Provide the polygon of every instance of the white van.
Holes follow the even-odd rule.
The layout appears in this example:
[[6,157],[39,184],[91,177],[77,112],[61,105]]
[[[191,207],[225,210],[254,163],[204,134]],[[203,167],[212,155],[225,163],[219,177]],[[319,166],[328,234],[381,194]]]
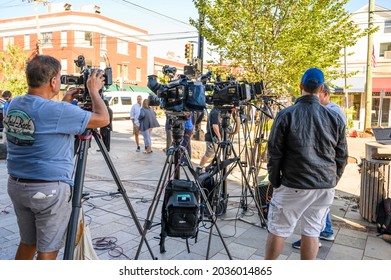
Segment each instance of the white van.
[[148,98],[149,94],[150,93],[144,92],[119,91],[113,91],[109,92],[103,92],[104,99],[108,100],[109,105],[113,112],[113,119],[118,118],[130,118],[130,111],[133,104],[137,103],[137,96],[142,95],[143,100]]

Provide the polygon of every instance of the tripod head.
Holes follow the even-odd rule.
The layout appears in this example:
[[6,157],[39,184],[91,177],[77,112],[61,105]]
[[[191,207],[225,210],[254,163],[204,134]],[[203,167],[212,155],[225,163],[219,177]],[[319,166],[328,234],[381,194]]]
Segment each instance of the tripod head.
[[184,135],[185,129],[185,125],[188,119],[188,114],[180,113],[176,114],[170,112],[168,115],[169,119],[169,123],[171,128],[174,146],[177,147],[181,144]]
[[[240,114],[238,114],[235,110],[235,108],[219,108],[221,117],[222,119],[221,125],[223,130],[224,135],[226,134],[233,135],[238,133],[240,128],[241,119],[240,118]],[[236,126],[235,124],[235,129],[232,129],[232,127],[230,127],[230,122],[231,116],[233,113]],[[224,140],[226,140],[225,137]]]

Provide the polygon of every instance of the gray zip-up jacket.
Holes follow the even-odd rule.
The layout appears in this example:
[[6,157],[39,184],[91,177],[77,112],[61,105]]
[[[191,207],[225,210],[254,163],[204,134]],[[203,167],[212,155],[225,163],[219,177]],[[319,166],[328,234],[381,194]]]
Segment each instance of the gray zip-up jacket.
[[345,125],[340,116],[335,112],[327,109],[321,105],[317,96],[313,95],[302,95],[293,105],[282,110],[278,113],[274,121],[268,141],[268,161],[267,165],[269,176],[269,180],[273,187],[278,187],[282,184],[288,187],[302,189],[322,189],[335,187],[342,175],[347,162],[348,154],[345,132]]

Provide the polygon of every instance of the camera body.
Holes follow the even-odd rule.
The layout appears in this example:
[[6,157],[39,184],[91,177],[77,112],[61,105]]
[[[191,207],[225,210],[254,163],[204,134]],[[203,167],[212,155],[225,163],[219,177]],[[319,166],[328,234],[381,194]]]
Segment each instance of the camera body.
[[148,75],[148,88],[152,90],[156,95],[150,95],[149,100],[151,106],[159,106],[163,109],[176,114],[197,111],[201,112],[206,108],[205,93],[205,86],[200,82],[195,82],[191,80],[186,76],[182,75],[177,79],[172,81],[165,85],[158,83],[156,75]]
[[238,106],[242,103],[251,100],[252,86],[248,83],[242,83],[236,82],[232,79],[226,81],[219,81],[214,83],[214,85],[209,85],[207,88],[213,91],[212,95],[207,96],[206,102],[211,105],[218,108],[230,107],[234,107]]
[[[88,78],[95,69],[90,66],[85,67],[85,59],[83,55],[79,55],[75,62],[76,66],[81,68],[81,72],[80,76],[68,75],[61,75],[61,84],[72,85],[76,85],[81,89],[81,93],[78,98],[78,102],[90,102],[91,100],[88,90],[87,86],[87,82]],[[105,80],[104,86],[106,87],[112,85],[112,68],[109,66],[103,70],[98,68],[98,72],[104,71],[103,76]],[[100,92],[103,99],[102,92],[102,88]]]
[[212,91],[212,94],[206,96],[206,103],[218,108],[232,108],[237,107],[246,102],[256,99],[256,96],[263,94],[263,82],[250,83],[246,82],[236,82],[233,77],[229,78],[227,81],[223,81],[218,77],[216,82],[214,84],[206,83],[205,84],[206,91]]

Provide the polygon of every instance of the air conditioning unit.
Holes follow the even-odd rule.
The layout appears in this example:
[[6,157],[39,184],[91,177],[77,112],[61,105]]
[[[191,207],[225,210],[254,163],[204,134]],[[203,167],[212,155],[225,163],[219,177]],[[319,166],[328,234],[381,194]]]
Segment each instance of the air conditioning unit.
[[384,54],[384,58],[387,59],[391,59],[391,51],[385,51]]
[[72,5],[68,3],[58,3],[54,4],[49,4],[47,9],[49,13],[57,13],[66,11],[70,11],[72,7]]
[[93,4],[89,5],[81,6],[80,9],[83,13],[84,12],[100,14],[101,12],[100,10],[101,8],[102,7]]

